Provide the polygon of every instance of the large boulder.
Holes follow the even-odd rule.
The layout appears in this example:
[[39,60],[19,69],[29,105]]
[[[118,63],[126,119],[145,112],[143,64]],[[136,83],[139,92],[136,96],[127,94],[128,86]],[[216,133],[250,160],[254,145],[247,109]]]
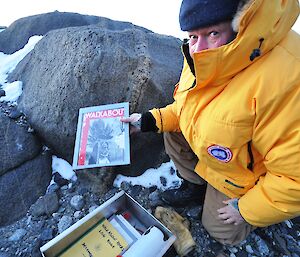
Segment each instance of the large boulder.
[[51,168],[51,157],[48,151],[42,154],[42,145],[34,135],[28,132],[28,127],[24,124],[22,126],[18,124],[13,120],[9,118],[0,111],[0,140],[1,144],[0,153],[1,158],[0,167],[0,226],[8,224],[25,215],[30,206],[38,199],[38,197],[44,194],[50,182],[52,173]]
[[[19,102],[19,109],[27,115],[30,123],[40,136],[57,154],[72,163],[72,161],[78,115],[78,108],[129,101],[131,112],[143,112],[153,107],[161,107],[171,102],[174,86],[178,80],[182,66],[182,58],[180,50],[181,41],[173,37],[150,33],[134,27],[121,30],[104,29],[98,25],[68,28],[49,32],[39,41],[34,50],[21,61],[9,78],[10,81],[20,80],[24,83],[23,93]],[[161,136],[149,133],[132,137],[131,152],[132,164],[129,168],[132,174],[154,166],[160,163],[164,157],[163,146]]]
[[51,178],[51,156],[49,152],[44,152],[32,160],[28,161],[16,168],[7,172],[3,175],[0,176],[0,227],[13,222],[24,216],[30,207],[40,196],[44,195],[48,185],[49,185]]
[[25,162],[34,158],[41,152],[42,145],[34,135],[28,132],[26,128],[19,125],[13,120],[6,116],[0,111],[0,144],[1,142],[0,153],[1,158],[0,167],[0,176],[10,170],[15,168],[19,166]]
[[22,49],[26,44],[31,36],[36,35],[44,35],[48,32],[52,30],[69,27],[73,27],[82,26],[93,24],[99,24],[99,26],[108,27],[115,29],[121,29],[133,27],[134,25],[130,23],[126,22],[119,22],[113,21],[107,18],[101,17],[77,14],[78,13],[72,13],[60,12],[56,11],[54,12],[48,13],[31,16],[19,19],[11,24],[10,26],[0,33],[0,52],[3,52],[7,54],[11,54],[18,50]]

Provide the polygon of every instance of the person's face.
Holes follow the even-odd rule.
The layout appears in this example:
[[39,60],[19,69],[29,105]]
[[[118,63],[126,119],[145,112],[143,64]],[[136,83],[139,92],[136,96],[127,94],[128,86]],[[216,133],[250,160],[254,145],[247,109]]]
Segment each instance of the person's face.
[[201,28],[191,31],[188,32],[189,40],[189,51],[192,58],[193,58],[193,54],[199,52],[203,50],[216,48],[226,44],[233,40],[235,35],[233,30],[232,29],[231,22],[229,21],[227,22],[223,22],[216,25],[208,26],[210,27]]

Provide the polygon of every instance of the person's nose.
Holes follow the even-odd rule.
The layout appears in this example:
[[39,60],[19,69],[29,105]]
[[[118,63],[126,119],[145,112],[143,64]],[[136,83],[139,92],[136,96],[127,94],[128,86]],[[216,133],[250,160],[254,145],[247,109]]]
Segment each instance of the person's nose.
[[194,53],[199,52],[203,50],[208,49],[208,45],[206,40],[204,40],[206,39],[202,37],[198,37],[197,41],[194,46]]

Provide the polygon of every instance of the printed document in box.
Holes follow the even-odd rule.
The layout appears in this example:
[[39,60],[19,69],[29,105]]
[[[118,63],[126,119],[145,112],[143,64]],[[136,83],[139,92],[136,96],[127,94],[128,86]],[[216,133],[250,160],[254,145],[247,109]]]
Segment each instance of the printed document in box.
[[112,225],[106,218],[101,220],[91,228],[82,236],[56,256],[59,257],[81,257],[85,256],[102,257],[115,257],[128,248],[128,242],[124,238]]

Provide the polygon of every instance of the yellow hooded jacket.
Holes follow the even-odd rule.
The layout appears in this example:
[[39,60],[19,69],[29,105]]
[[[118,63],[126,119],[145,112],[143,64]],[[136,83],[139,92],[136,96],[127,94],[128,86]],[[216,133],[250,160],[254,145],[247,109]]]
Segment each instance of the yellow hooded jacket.
[[[199,159],[195,171],[217,190],[232,198],[238,197],[240,213],[247,222],[255,226],[267,226],[300,215],[300,36],[291,29],[299,13],[299,0],[253,0],[240,17],[237,37],[230,43],[221,47],[202,51],[194,55],[194,65],[190,68],[186,57],[180,80],[174,91],[174,102],[164,108],[151,110],[160,132],[169,131],[181,131],[184,136]],[[261,55],[251,61],[249,57],[255,49],[260,47]]]

